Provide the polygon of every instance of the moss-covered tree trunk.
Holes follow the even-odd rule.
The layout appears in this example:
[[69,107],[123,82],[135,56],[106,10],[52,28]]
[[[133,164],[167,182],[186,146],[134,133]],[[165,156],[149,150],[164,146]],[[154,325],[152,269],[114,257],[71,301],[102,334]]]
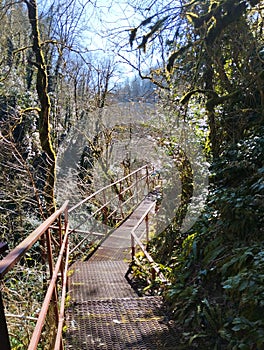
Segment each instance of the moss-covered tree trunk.
[[45,186],[44,193],[46,205],[48,212],[51,213],[54,211],[55,207],[54,184],[55,186],[55,170],[56,156],[51,142],[50,123],[50,101],[48,93],[48,81],[47,70],[41,44],[39,28],[37,3],[36,0],[25,0],[28,10],[28,15],[32,30],[32,39],[33,43],[32,48],[35,55],[35,60],[34,64],[37,69],[37,75],[36,88],[40,104],[38,125],[39,129],[39,136],[42,149],[46,156],[45,181]]

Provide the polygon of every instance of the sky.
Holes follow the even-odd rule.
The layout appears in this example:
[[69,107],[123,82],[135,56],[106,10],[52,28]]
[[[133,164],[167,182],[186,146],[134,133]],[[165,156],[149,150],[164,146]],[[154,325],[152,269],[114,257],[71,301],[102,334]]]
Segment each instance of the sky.
[[[121,38],[128,43],[129,34],[129,30],[140,23],[141,18],[131,5],[131,1],[105,0],[66,0],[62,1],[58,0],[38,0],[39,15],[47,13],[52,3],[56,3],[59,4],[59,11],[61,11],[62,22],[66,20],[67,16],[75,18],[75,22],[79,22],[78,26],[79,26],[78,30],[83,30],[82,35],[84,39],[83,44],[89,45],[91,50],[106,48],[107,42],[107,37],[114,34],[116,39]],[[71,26],[76,25],[76,23],[70,23],[67,25]],[[82,6],[83,8],[81,16],[80,13]],[[64,7],[70,6],[67,10]],[[58,10],[55,14],[58,15]]]
[[[93,55],[101,59],[107,58],[119,62],[123,60],[118,56],[121,54],[125,56],[136,65],[135,57],[129,46],[129,30],[140,23],[141,18],[131,5],[131,1],[105,0],[47,0],[39,0],[38,4],[39,8],[39,13],[45,14],[54,1],[61,5],[60,7],[62,19],[60,23],[64,23],[68,16],[74,18],[75,22],[68,23],[69,28],[75,27],[76,32],[81,34],[75,38],[81,42],[82,47]],[[119,65],[122,73],[126,78],[135,76],[135,71],[128,65],[123,63]],[[82,6],[84,6],[78,25],[77,21]],[[69,9],[64,11],[64,8],[72,4]]]
[[[97,8],[89,21],[89,29],[87,32],[87,39],[89,42],[89,48],[93,50],[107,50],[106,56],[110,53],[117,61],[122,60],[119,54],[126,57],[134,64],[136,64],[135,52],[131,51],[129,44],[129,37],[130,29],[140,24],[141,18],[126,1],[120,1],[116,0],[112,1],[106,0],[99,0],[97,3]],[[135,71],[128,64],[121,64],[123,72],[127,77],[132,77],[135,75]],[[119,45],[115,45],[117,41]]]
[[[116,68],[117,78],[121,83],[127,81],[127,79],[132,80],[139,74],[134,67],[138,67],[138,58],[141,57],[141,69],[145,73],[151,67],[157,66],[158,56],[151,55],[150,51],[144,54],[137,49],[135,44],[131,50],[129,43],[129,38],[130,30],[138,26],[144,18],[140,11],[133,8],[132,4],[138,3],[141,7],[145,3],[138,0],[73,0],[38,0],[39,12],[45,14],[50,7],[52,3],[56,2],[59,6],[59,10],[55,13],[57,19],[61,14],[61,28],[66,31],[65,35],[67,35],[67,30],[75,29],[75,41],[73,41],[73,48],[77,51],[80,46],[76,46],[74,43],[79,42],[83,49],[83,52],[87,52],[85,57],[90,57],[93,62],[108,60],[117,64],[117,70]],[[65,28],[65,20],[69,22]],[[83,6],[83,9],[80,17],[80,10]],[[147,15],[145,10],[142,11]]]
[[131,5],[130,5],[125,1],[121,1],[115,0],[111,1],[107,0],[99,0],[95,3],[97,4],[96,8],[93,12],[93,16],[89,19],[91,31],[95,36],[93,37],[94,39],[93,45],[95,46],[101,47],[102,43],[102,36],[108,37],[106,36],[113,34],[128,41],[128,30],[135,26],[139,23],[140,19]]

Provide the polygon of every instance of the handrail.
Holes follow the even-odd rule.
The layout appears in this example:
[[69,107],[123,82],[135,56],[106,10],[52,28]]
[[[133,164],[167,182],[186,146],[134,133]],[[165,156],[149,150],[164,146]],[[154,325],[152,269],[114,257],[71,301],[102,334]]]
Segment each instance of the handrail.
[[136,230],[148,215],[152,209],[156,206],[156,202],[154,201],[147,209],[142,215],[135,226],[132,229],[131,233],[134,234]]
[[[155,262],[149,253],[148,253],[143,244],[137,236],[133,233],[130,234],[133,236],[134,242],[135,240],[138,246],[139,246],[146,257],[148,261],[152,266],[152,279],[155,280],[155,278],[156,274],[160,276],[160,279],[162,283],[167,283],[167,280],[156,264]],[[134,258],[133,261],[135,258],[134,256]]]
[[69,213],[71,212],[94,197],[105,190],[114,186],[118,184],[128,178],[144,169],[148,170],[148,166],[146,165],[145,165],[141,167],[132,172],[124,177],[121,178],[110,184],[105,186],[106,187],[101,188],[95,192],[78,203],[74,206],[69,209]]
[[[138,204],[139,199],[138,194],[140,190],[138,185],[141,181],[145,180],[145,184],[149,191],[149,183],[150,185],[149,177],[150,173],[148,169],[149,167],[148,165],[144,165],[125,176],[113,182],[108,185],[101,188],[84,199],[69,209],[69,214],[72,214],[75,209],[80,208],[80,206],[89,202],[89,203],[99,195],[101,195],[99,202],[99,207],[91,213],[87,214],[87,215],[83,221],[79,221],[75,227],[70,227],[69,234],[81,232],[83,234],[87,233],[87,236],[85,237],[71,248],[70,253],[71,254],[85,242],[90,236],[89,231],[78,230],[82,225],[88,222],[98,214],[102,213],[104,216],[102,223],[107,225],[110,219],[115,218],[116,215],[121,214],[118,218],[120,222],[125,219],[125,215],[129,214],[133,206],[128,209],[125,214],[123,208],[131,201],[135,198],[137,203],[133,203],[134,207]],[[106,230],[102,235],[99,235],[103,237],[97,240],[96,244],[100,244],[105,238],[109,232],[107,226],[103,226]],[[111,188],[118,185],[118,190],[114,193],[108,196],[105,192]],[[129,196],[129,198],[124,198],[124,196],[127,192],[132,190],[133,186],[136,192]],[[128,183],[121,187],[122,182],[126,181],[128,178],[132,181]],[[114,201],[118,201],[115,204],[115,208],[111,208],[111,204]],[[108,212],[103,211],[108,209],[113,209]],[[142,174],[142,170],[146,170]]]
[[58,328],[56,340],[54,350],[60,350],[61,344],[61,340],[63,329],[65,317],[64,318],[65,309],[65,305],[67,289],[67,282],[69,259],[69,246],[67,243],[67,247],[65,259],[65,265],[63,277],[62,291],[61,302],[59,317],[58,324]]
[[[40,339],[42,329],[44,325],[44,321],[47,314],[51,299],[55,290],[57,278],[61,267],[62,261],[66,247],[68,238],[68,223],[67,226],[62,245],[61,246],[60,253],[59,253],[57,262],[55,266],[49,286],[47,292],[41,309],[39,315],[30,343],[28,347],[28,350],[36,350]],[[64,302],[66,301],[63,301],[63,308],[64,306]],[[59,338],[59,341],[61,341],[61,338]]]
[[131,233],[131,246],[132,264],[135,260],[136,250],[136,245],[138,245],[147,259],[148,261],[152,266],[151,265],[152,273],[152,280],[155,280],[157,274],[158,275],[159,275],[161,282],[165,284],[167,283],[167,281],[165,277],[158,267],[157,265],[151,256],[148,252],[141,240],[136,234],[136,231],[143,222],[145,219],[146,225],[146,239],[148,244],[149,238],[149,220],[148,216],[151,211],[155,206],[157,202],[153,202],[146,210],[142,215],[135,226],[132,228]]
[[68,201],[66,201],[61,208],[57,210],[48,218],[37,228],[17,246],[5,257],[0,261],[0,279],[2,279],[8,271],[10,271],[12,268],[25,254],[34,244],[48,229],[55,221],[66,209],[68,205]]
[[[62,334],[67,285],[67,273],[70,251],[68,241],[69,235],[74,231],[82,231],[77,229],[69,229],[68,214],[70,213],[96,196],[102,193],[103,197],[100,207],[93,214],[89,215],[89,219],[108,206],[114,200],[118,200],[118,205],[115,204],[117,209],[107,214],[107,219],[120,210],[123,218],[123,206],[136,196],[137,202],[139,191],[138,183],[146,178],[141,190],[147,186],[149,190],[149,175],[148,166],[145,165],[116,181],[100,189],[69,209],[68,208],[68,200],[28,236],[0,261],[0,283],[5,276],[26,253],[31,249],[33,245],[45,235],[45,239],[47,252],[47,262],[50,272],[50,281],[44,299],[28,348],[28,350],[36,350],[39,344],[42,331],[50,304],[54,307],[57,332],[56,339],[54,339],[54,350],[63,350]],[[0,291],[0,318],[1,340],[1,350],[11,350],[1,290]],[[144,251],[144,247],[135,234],[136,230],[145,218],[148,226],[148,212],[155,206],[153,202],[149,209],[138,222],[131,232],[131,237]],[[51,234],[51,230],[58,230],[59,234],[59,241],[53,240],[59,248],[59,253],[56,253],[56,261],[54,261]],[[119,184],[111,200],[106,200],[106,190]],[[61,285],[60,294],[57,286],[59,276]],[[121,185],[127,178],[131,180],[126,182],[126,187]],[[135,191],[130,197],[131,190],[135,185]],[[129,190],[129,198],[125,198],[124,195]],[[145,171],[144,175],[138,176],[144,169]],[[64,215],[64,224],[62,227],[62,215]],[[132,180],[135,174],[136,178]]]
[[[63,346],[62,339],[62,325],[64,318],[64,308],[66,295],[67,273],[69,249],[68,242],[69,225],[68,220],[68,201],[66,201],[61,208],[57,210],[38,227],[16,247],[4,258],[0,262],[0,280],[2,280],[8,271],[10,271],[14,266],[44,234],[46,235],[47,253],[48,263],[51,275],[51,278],[31,339],[28,350],[36,350],[41,336],[41,332],[44,325],[47,313],[52,299],[55,313],[55,317],[57,324],[57,334],[55,346],[55,350],[62,350]],[[4,308],[1,290],[0,293],[0,318],[1,340],[1,350],[11,350]],[[59,224],[56,228],[59,232],[59,240],[60,250],[56,262],[55,267],[53,267],[53,254],[51,244],[51,234],[50,229],[54,227],[54,222],[59,219]],[[58,302],[58,297],[57,282],[60,271],[62,288],[60,302]],[[61,218],[64,213],[64,227],[62,227],[62,222]]]

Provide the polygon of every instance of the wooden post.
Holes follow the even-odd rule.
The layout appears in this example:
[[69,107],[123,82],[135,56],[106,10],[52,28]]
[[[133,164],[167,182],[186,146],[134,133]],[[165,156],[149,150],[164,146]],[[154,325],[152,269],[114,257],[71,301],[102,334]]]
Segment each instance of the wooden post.
[[1,350],[11,350],[10,342],[9,339],[8,330],[6,322],[5,314],[1,290],[0,292],[0,336]]

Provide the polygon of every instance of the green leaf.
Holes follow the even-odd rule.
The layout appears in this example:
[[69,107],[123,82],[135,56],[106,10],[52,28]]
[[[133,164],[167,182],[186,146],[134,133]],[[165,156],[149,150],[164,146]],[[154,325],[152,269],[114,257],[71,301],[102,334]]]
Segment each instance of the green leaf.
[[198,338],[205,338],[208,336],[204,334],[195,334],[195,335],[191,337],[189,341],[189,345],[191,345],[194,340]]
[[235,325],[233,328],[232,326],[232,330],[236,332],[241,330],[241,326],[242,325],[239,324]]
[[244,344],[239,344],[238,348],[242,350],[250,350],[250,347],[248,345]]

